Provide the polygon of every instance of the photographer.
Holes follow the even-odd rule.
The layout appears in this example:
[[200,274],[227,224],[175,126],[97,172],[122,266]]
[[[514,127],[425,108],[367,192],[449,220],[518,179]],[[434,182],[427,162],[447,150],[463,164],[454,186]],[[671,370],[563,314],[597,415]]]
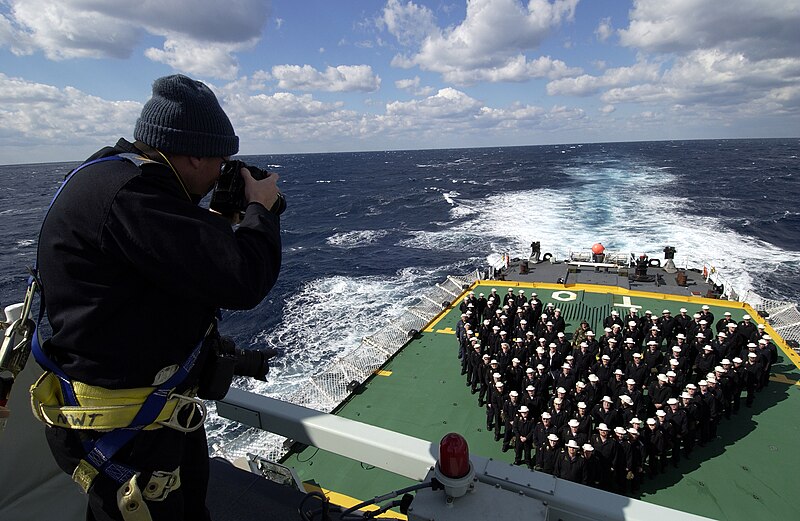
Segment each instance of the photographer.
[[[43,223],[38,250],[39,270],[52,336],[42,347],[46,369],[63,373],[77,396],[96,393],[101,401],[122,394],[152,393],[152,389],[174,384],[161,416],[113,450],[109,463],[92,456],[91,447],[119,444],[118,433],[134,430],[113,424],[109,429],[87,429],[85,420],[47,425],[46,436],[56,461],[89,494],[87,519],[128,519],[131,512],[155,519],[209,519],[205,503],[208,474],[208,447],[195,393],[210,384],[203,379],[216,377],[211,394],[225,392],[231,380],[215,376],[214,362],[227,357],[239,368],[246,366],[250,376],[265,378],[268,354],[238,350],[220,339],[215,327],[218,309],[250,309],[258,305],[274,285],[281,265],[277,174],[257,181],[246,167],[236,172],[244,182],[244,217],[235,232],[224,218],[197,205],[214,186],[226,161],[239,150],[239,139],[212,91],[202,83],[178,74],[154,81],[152,98],[145,104],[134,131],[134,144],[123,139],[97,152],[71,175],[54,201]],[[180,428],[164,426],[163,415],[171,403],[176,412],[170,417]],[[118,469],[136,474],[120,483]],[[106,419],[99,415],[96,424],[104,428]]]

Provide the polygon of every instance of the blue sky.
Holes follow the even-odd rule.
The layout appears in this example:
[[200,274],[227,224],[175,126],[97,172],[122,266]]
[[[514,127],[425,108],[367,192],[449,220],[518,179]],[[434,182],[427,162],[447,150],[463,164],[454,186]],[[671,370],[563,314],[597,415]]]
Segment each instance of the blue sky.
[[376,150],[640,140],[799,136],[800,130],[800,4],[797,0],[571,0],[373,1],[145,0],[129,5],[101,0],[0,0],[0,163],[23,163],[82,159],[100,147],[129,135],[155,78],[178,72],[203,80],[215,90],[241,138],[242,154]]

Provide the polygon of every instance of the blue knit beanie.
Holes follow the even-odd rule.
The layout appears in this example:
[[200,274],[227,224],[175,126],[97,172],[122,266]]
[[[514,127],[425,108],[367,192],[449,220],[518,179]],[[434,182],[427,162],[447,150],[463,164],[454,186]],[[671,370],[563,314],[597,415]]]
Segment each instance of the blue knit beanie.
[[205,84],[182,75],[172,75],[157,79],[153,84],[152,97],[145,105],[135,127],[134,138],[164,152],[199,157],[217,157],[232,156],[238,152],[239,142],[229,119],[221,107],[215,95]]

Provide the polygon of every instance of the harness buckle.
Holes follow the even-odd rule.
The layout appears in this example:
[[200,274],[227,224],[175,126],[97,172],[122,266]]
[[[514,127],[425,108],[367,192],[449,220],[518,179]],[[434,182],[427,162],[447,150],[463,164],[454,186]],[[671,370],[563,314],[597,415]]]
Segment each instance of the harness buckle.
[[163,501],[171,491],[177,489],[181,486],[180,473],[180,466],[171,472],[161,471],[154,471],[151,475],[150,479],[142,492],[144,499],[151,501]]
[[[156,422],[160,425],[171,428],[180,432],[188,433],[196,430],[202,426],[207,415],[207,409],[205,403],[200,398],[174,393],[168,398],[173,399],[177,398],[178,402],[168,420]],[[199,413],[199,418],[193,423],[195,419],[195,413]]]

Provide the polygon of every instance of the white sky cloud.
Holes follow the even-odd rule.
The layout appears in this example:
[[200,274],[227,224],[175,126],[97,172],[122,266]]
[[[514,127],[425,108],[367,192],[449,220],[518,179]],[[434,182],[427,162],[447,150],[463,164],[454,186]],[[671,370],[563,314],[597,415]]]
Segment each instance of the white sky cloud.
[[598,26],[595,31],[596,36],[599,41],[604,42],[613,34],[613,29],[611,25],[611,18],[603,18],[600,22]]
[[99,0],[7,0],[8,13],[0,16],[0,44],[8,47],[18,54],[30,54],[38,50],[51,60],[82,58],[129,58],[146,33],[164,38],[164,49],[148,49],[145,54],[151,59],[167,64],[181,71],[205,76],[232,79],[238,72],[234,53],[251,47],[257,43],[269,14],[269,2],[258,0],[230,0],[223,2],[212,0],[143,0],[133,3],[108,2]]
[[335,67],[328,66],[325,71],[320,71],[309,65],[279,65],[272,68],[272,76],[277,80],[279,89],[310,91],[323,91],[336,92],[355,91],[372,92],[378,90],[381,82],[380,77],[374,73],[370,65],[342,65]]
[[514,0],[472,0],[467,5],[465,19],[458,25],[442,29],[438,27],[431,9],[408,2],[404,4],[396,0],[389,0],[384,10],[383,23],[400,44],[410,48],[410,54],[399,54],[391,61],[394,66],[408,68],[417,66],[424,70],[441,73],[446,81],[465,86],[480,81],[522,81],[532,78],[576,73],[575,69],[569,70],[563,62],[545,57],[529,60],[522,52],[537,48],[554,27],[573,18],[577,0],[531,0],[526,6]]

